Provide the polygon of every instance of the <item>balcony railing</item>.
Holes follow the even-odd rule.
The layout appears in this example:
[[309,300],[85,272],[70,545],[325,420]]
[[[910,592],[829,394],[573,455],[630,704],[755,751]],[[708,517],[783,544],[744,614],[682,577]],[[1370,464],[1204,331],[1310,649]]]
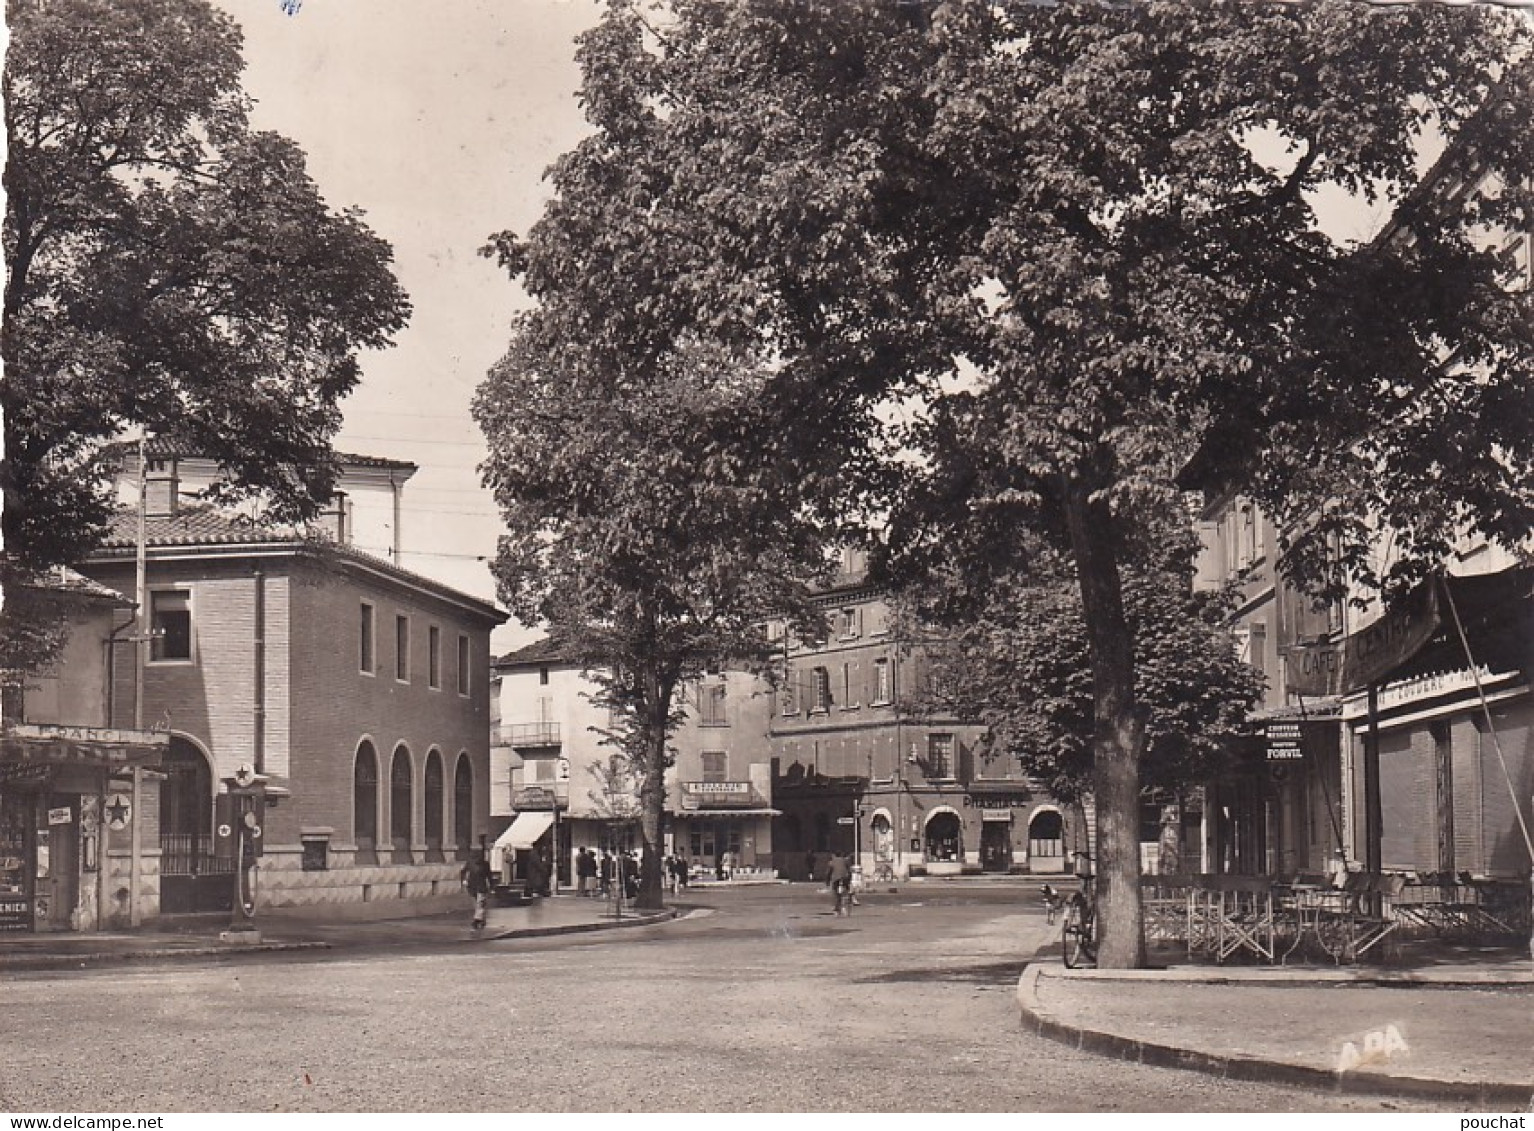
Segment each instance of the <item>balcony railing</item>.
[[517,747],[536,747],[557,746],[561,745],[561,731],[559,722],[540,721],[529,723],[521,723],[501,724],[495,728],[493,735],[493,745]]

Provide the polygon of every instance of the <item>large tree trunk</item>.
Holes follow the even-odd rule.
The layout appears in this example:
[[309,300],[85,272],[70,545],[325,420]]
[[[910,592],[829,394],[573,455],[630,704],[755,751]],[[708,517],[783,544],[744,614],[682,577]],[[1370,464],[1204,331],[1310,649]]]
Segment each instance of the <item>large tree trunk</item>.
[[652,674],[646,681],[646,723],[644,737],[644,755],[640,788],[640,826],[642,847],[639,890],[636,906],[641,909],[659,910],[664,906],[660,848],[664,818],[666,765],[670,695],[657,675]]
[[1066,486],[1066,514],[1079,582],[1094,682],[1094,789],[1097,823],[1098,961],[1100,968],[1143,968],[1146,960],[1141,911],[1139,852],[1139,768],[1145,740],[1144,716],[1135,701],[1133,643],[1124,612],[1112,511],[1105,498],[1093,498],[1087,485],[1075,480]]

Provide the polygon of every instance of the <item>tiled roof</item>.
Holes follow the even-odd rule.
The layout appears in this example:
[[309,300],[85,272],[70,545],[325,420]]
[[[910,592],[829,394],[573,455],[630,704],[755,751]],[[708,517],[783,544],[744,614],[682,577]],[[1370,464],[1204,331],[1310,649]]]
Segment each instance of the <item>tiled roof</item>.
[[[291,528],[263,526],[237,516],[232,516],[205,505],[185,505],[176,514],[167,516],[149,516],[146,521],[146,542],[148,546],[238,545],[242,544],[296,542],[302,537]],[[125,508],[116,514],[101,545],[103,549],[116,549],[135,546],[137,541],[137,511]]]
[[[146,546],[150,548],[206,547],[210,548],[259,545],[292,547],[295,552],[306,551],[329,556],[336,560],[353,562],[458,603],[475,607],[499,623],[507,617],[491,603],[435,580],[405,569],[350,546],[333,543],[287,526],[262,526],[240,516],[232,516],[205,505],[184,506],[173,516],[153,516],[146,519]],[[115,557],[137,545],[137,512],[130,508],[118,511],[100,548]]]
[[[382,457],[335,451],[335,458],[345,467],[392,469],[417,471],[419,466],[412,462]],[[173,438],[165,437],[153,437],[146,444],[148,457],[152,459],[186,459],[203,458],[200,453],[188,449]],[[137,441],[122,441],[108,447],[120,457],[127,458],[136,455]]]
[[564,641],[551,637],[546,637],[503,655],[493,661],[493,666],[498,668],[555,662],[574,662],[575,658],[571,650]]
[[65,566],[54,566],[28,577],[15,580],[11,583],[23,588],[62,593],[102,600],[124,605],[131,605],[132,601],[120,592],[97,582]]

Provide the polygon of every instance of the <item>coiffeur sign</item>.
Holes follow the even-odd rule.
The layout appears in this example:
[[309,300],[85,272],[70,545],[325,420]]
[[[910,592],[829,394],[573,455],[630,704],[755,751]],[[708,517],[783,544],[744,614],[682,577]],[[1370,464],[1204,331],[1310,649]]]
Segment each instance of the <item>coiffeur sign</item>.
[[1438,629],[1437,585],[1429,582],[1393,606],[1377,621],[1337,642],[1296,646],[1288,650],[1287,689],[1302,695],[1334,695],[1353,691],[1377,682],[1416,653]]

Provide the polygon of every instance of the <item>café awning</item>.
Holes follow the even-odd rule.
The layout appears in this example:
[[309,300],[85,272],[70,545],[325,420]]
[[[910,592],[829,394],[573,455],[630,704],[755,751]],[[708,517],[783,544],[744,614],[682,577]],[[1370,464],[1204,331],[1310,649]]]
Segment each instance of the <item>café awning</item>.
[[500,834],[494,844],[494,850],[501,851],[508,849],[529,849],[553,826],[554,813],[546,811],[520,812],[510,826]]

